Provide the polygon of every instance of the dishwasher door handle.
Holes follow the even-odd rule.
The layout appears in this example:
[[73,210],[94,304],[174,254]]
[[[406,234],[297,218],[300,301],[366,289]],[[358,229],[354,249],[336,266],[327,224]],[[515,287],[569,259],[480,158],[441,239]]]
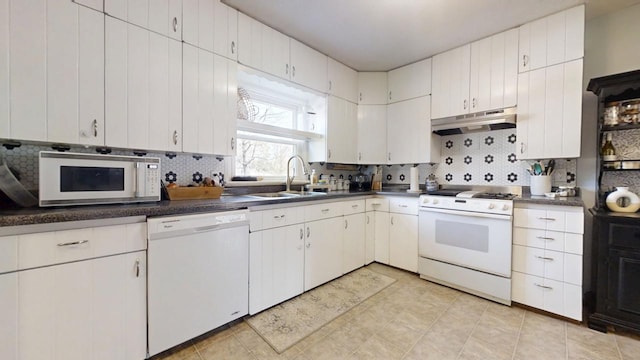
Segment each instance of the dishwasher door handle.
[[210,226],[206,226],[194,228],[194,232],[203,232],[215,230],[219,228],[221,226],[217,225],[208,225]]

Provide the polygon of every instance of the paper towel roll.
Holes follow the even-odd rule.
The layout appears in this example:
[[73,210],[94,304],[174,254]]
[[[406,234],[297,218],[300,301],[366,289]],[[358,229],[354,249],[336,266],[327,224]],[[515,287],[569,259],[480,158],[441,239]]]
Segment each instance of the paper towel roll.
[[418,168],[413,166],[410,170],[410,191],[419,191],[419,175]]

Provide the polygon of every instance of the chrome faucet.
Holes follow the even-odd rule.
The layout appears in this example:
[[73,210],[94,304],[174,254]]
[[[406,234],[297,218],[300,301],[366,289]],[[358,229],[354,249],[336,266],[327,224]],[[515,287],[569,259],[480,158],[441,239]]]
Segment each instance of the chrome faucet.
[[290,174],[290,164],[293,159],[296,158],[299,160],[302,166],[305,175],[309,175],[309,172],[305,163],[301,156],[297,155],[294,155],[289,158],[287,162],[287,173],[286,186],[286,190],[287,192],[291,191],[290,189],[293,178]]

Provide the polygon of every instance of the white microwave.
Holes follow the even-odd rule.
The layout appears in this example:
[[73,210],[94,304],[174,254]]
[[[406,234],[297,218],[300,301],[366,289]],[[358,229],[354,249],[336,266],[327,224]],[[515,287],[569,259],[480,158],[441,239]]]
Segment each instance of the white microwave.
[[40,151],[39,156],[39,206],[56,206],[148,202],[160,200],[160,159],[151,157],[108,155]]

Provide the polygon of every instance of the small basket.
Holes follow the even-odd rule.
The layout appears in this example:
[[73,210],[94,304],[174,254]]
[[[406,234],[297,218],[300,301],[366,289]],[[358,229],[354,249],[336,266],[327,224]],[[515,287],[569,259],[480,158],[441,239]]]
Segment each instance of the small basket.
[[201,187],[187,187],[167,188],[168,195],[170,200],[183,200],[206,199],[219,199],[223,191],[223,187],[216,186],[210,187],[203,186]]

